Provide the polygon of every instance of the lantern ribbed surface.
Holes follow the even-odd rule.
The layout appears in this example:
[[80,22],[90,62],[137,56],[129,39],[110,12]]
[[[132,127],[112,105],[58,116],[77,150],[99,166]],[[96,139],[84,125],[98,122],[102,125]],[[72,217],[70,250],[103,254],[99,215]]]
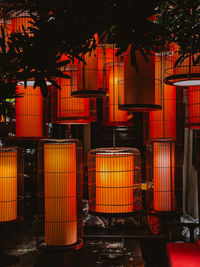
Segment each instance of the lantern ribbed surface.
[[98,148],[90,151],[88,157],[88,174],[89,196],[89,201],[90,211],[93,212],[105,214],[117,214],[130,213],[141,210],[142,206],[141,191],[141,178],[140,157],[140,153],[137,149],[131,148],[119,148]]
[[19,218],[22,218],[23,214],[23,197],[24,193],[23,172],[23,152],[21,149],[13,147],[0,147],[0,223],[15,221]]
[[82,196],[83,192],[82,185],[82,148],[81,143],[77,140],[59,140],[53,139],[51,140],[42,140],[39,145],[38,156],[39,167],[38,168],[38,187],[40,205],[39,207],[38,214],[41,232],[40,233],[40,237],[37,244],[39,248],[50,248],[54,247],[61,248],[76,248],[82,246]]
[[14,12],[11,14],[12,20],[12,32],[19,32],[23,33],[25,30],[25,32],[30,34],[30,30],[27,28],[32,26],[33,19],[31,18],[29,13],[25,11],[23,12]]
[[119,84],[119,109],[123,110],[134,111],[147,111],[160,109],[162,108],[161,97],[162,86],[161,85],[161,80],[155,80],[155,56],[153,52],[149,57],[149,62],[146,62],[144,58],[141,53],[136,51],[136,57],[138,68],[138,73],[134,66],[132,66],[131,59],[131,51],[130,46],[126,52],[125,51],[124,58],[124,79]]

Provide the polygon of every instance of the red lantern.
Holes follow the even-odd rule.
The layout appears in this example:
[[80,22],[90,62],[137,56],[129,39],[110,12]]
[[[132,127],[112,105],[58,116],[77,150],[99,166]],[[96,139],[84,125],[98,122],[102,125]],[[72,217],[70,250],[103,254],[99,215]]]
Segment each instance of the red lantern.
[[[185,117],[186,126],[187,126],[191,129],[200,129],[200,87],[198,86],[193,87],[185,88],[185,92],[187,92],[188,96],[188,104],[187,106],[186,104]],[[187,107],[188,106],[188,109]]]

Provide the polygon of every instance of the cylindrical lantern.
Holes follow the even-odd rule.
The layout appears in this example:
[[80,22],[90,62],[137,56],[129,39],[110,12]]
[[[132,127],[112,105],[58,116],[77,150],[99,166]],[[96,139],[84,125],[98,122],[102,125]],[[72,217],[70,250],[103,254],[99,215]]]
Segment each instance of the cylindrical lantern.
[[[172,139],[176,139],[176,87],[163,84],[162,101],[162,110],[156,111],[150,111],[149,114],[149,139],[167,138]],[[165,52],[162,54],[156,54],[155,69],[155,77],[157,81],[161,76],[163,79],[164,75],[163,71],[165,67],[169,67],[173,63],[169,53]]]
[[191,129],[200,129],[200,87],[198,86],[193,86],[195,87],[184,88],[184,92],[188,97],[187,99],[188,103],[186,104],[185,113],[185,125],[189,127]]
[[8,46],[7,41],[8,43],[8,38],[12,31],[12,24],[11,20],[8,20],[0,19],[0,36],[3,37],[1,36],[2,32],[1,29],[3,28],[5,36],[6,46],[7,48]]
[[71,65],[69,68],[69,72],[67,72],[71,77],[70,79],[60,78],[56,81],[61,88],[61,90],[56,89],[56,90],[52,89],[51,101],[52,117],[52,121],[63,124],[87,124],[93,121],[96,121],[96,103],[95,99],[83,98],[85,99],[76,98],[71,96],[71,88],[77,88],[77,75],[76,66]]
[[39,145],[38,154],[38,193],[39,199],[39,220],[41,232],[37,244],[39,248],[50,248],[54,247],[63,248],[77,248],[82,246],[82,227],[83,223],[82,218],[82,197],[83,193],[82,182],[83,175],[82,166],[82,147],[80,142],[77,140],[48,139],[50,140],[42,140]]
[[124,55],[124,80],[119,83],[119,109],[131,111],[147,111],[160,109],[162,108],[161,97],[161,91],[162,87],[161,84],[161,80],[159,81],[155,80],[155,56],[153,53],[149,58],[149,62],[146,62],[142,54],[136,51],[136,57],[138,68],[138,72],[136,69],[131,63],[131,51],[130,46],[127,51]]
[[167,139],[160,139],[153,141],[149,141],[147,144],[147,181],[148,191],[147,196],[149,197],[151,195],[153,199],[152,204],[148,207],[154,211],[159,212],[170,212],[175,210],[175,188],[174,190],[175,182],[175,143]]
[[30,30],[29,32],[28,27],[31,27],[32,25],[33,20],[28,12],[24,11],[25,12],[14,12],[11,14],[12,20],[12,32],[19,32],[23,33],[24,31],[30,34]]
[[16,98],[16,105],[15,109],[16,121],[16,137],[23,138],[41,138],[45,136],[45,117],[43,109],[43,98],[40,89],[40,87],[33,88],[33,81],[27,81],[27,88],[24,87],[24,83],[23,82],[19,83],[17,90],[17,93],[22,94],[22,97]]
[[23,186],[24,186],[23,181],[23,152],[21,149],[13,147],[0,147],[0,223],[15,221],[18,219],[22,219],[23,211],[23,197],[24,193]]
[[[97,48],[95,51],[89,52],[84,55],[83,58],[85,62],[80,62],[77,66],[77,74],[78,78],[77,81],[77,85],[76,87],[72,87],[72,90],[71,95],[75,97],[92,98],[96,98],[105,96],[106,92],[102,82],[101,83],[99,79],[99,75],[102,76],[103,70],[104,69],[99,69],[97,50],[98,52]],[[97,36],[96,39],[98,39]]]
[[141,210],[142,206],[141,191],[141,178],[140,157],[140,153],[137,149],[131,148],[100,148],[89,151],[88,159],[88,178],[90,211],[93,212],[105,214],[118,214],[129,213]]
[[172,67],[166,68],[165,73],[165,83],[169,85],[179,86],[183,87],[192,86],[200,86],[200,65],[193,62],[195,60],[199,57],[199,54],[195,55],[185,55],[185,56],[184,60],[180,60],[180,62],[176,67],[175,64],[181,55],[180,53],[179,55],[179,48],[177,45],[173,45],[173,62],[174,66]]

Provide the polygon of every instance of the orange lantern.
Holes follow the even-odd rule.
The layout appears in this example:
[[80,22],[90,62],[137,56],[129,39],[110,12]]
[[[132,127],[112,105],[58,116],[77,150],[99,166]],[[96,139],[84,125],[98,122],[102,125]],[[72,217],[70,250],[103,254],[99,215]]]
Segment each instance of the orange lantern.
[[[8,20],[0,19],[0,36],[1,34],[1,28],[5,29],[4,30],[5,38],[6,43],[8,40],[8,38],[12,31],[12,25],[11,20]],[[6,46],[8,47],[7,43]]]
[[[165,69],[165,83],[169,85],[180,86],[180,87],[195,86],[200,86],[200,66],[199,64],[195,64],[193,63],[193,59],[195,60],[198,56],[199,58],[199,52],[196,56],[194,55],[190,55],[188,54],[181,63],[176,66],[170,67]],[[173,58],[173,63],[175,66],[176,60],[180,57],[178,45],[175,44],[172,46],[173,50],[172,54]]]
[[28,27],[31,27],[32,25],[33,20],[28,12],[24,11],[25,12],[16,12],[12,13],[12,32],[19,32],[23,33],[25,29],[25,31],[30,33],[30,30],[29,32]]
[[[163,84],[163,89],[162,110],[149,112],[149,138],[152,139],[163,138],[176,139],[176,87]],[[168,68],[173,62],[169,52],[164,52],[164,54],[157,54],[156,56],[155,69],[155,77],[157,80],[161,77],[164,77],[163,69],[166,67]]]
[[[105,89],[99,79],[99,72],[103,74],[103,70],[99,68],[98,58],[97,53],[98,50],[94,50],[96,51],[89,52],[84,55],[83,58],[85,62],[80,62],[77,66],[77,74],[78,78],[77,81],[77,85],[76,87],[72,87],[72,90],[71,95],[75,97],[92,98],[103,97],[106,93],[105,94]],[[95,37],[97,41],[97,46],[98,44],[98,38],[96,34]]]
[[185,124],[191,129],[200,129],[200,87],[198,86],[193,86],[195,87],[184,88],[185,93],[187,93],[188,97],[188,105],[186,105],[185,116]]
[[141,187],[140,164],[140,154],[137,149],[129,148],[100,148],[89,151],[88,164],[89,164],[88,171],[89,199],[90,211],[94,212],[107,214],[124,213],[128,213],[140,210],[142,205],[141,198]]
[[24,82],[19,83],[17,91],[20,94],[22,94],[22,97],[16,99],[16,105],[15,109],[16,113],[16,137],[20,137],[20,138],[24,137],[31,138],[41,138],[44,136],[43,131],[44,118],[43,109],[43,100],[41,92],[39,87],[33,88],[33,81],[27,81],[27,87],[25,90],[24,86]]
[[[43,184],[41,188],[44,189],[44,208],[43,212],[45,213],[44,217],[44,235],[43,246],[50,247],[54,246],[58,247],[75,248],[82,246],[82,218],[81,214],[82,198],[82,156],[81,154],[82,150],[80,142],[76,140],[59,140],[54,139],[50,140],[45,140],[40,143],[39,152],[39,160],[41,164],[38,171],[39,184]],[[41,191],[41,197],[43,194]]]
[[[18,216],[22,216],[22,204],[21,202],[23,199],[23,153],[20,149],[12,147],[9,148],[5,147],[1,147],[0,150],[0,222],[8,222],[17,220]],[[20,201],[18,206],[18,200]]]
[[166,139],[159,139],[161,140],[151,141],[147,144],[147,178],[148,182],[147,183],[149,191],[153,190],[153,210],[157,212],[170,212],[175,210],[175,188],[174,190],[175,182],[175,143]]
[[[155,80],[155,56],[153,53],[149,58],[149,62],[146,62],[144,58],[141,53],[136,51],[136,58],[138,66],[139,71],[137,72],[135,68],[131,63],[131,50],[129,45],[128,51],[124,55],[124,81],[119,82],[119,109],[123,110],[132,111],[144,111],[157,110],[162,108],[161,97],[161,89],[162,89],[160,81]],[[158,84],[160,86],[155,86]]]
[[[70,65],[68,74],[72,77],[70,79],[60,78],[57,80],[58,84],[61,88],[61,90],[56,90],[52,95],[52,112],[53,116],[52,120],[58,123],[64,124],[87,124],[92,121],[96,121],[96,104],[94,99],[90,99],[86,98],[82,99],[73,97],[71,95],[71,89],[77,87],[77,75],[76,66]],[[56,113],[55,115],[55,111],[57,111]]]

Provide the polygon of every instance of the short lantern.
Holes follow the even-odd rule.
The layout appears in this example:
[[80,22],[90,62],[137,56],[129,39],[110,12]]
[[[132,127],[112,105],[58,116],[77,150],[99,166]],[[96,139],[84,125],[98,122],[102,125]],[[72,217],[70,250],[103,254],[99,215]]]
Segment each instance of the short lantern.
[[[162,110],[156,111],[150,111],[149,114],[149,135],[148,139],[154,139],[163,138],[176,139],[176,87],[163,84],[162,97]],[[155,70],[155,77],[157,80],[161,77],[164,78],[164,68],[172,65],[172,58],[169,53],[165,52],[160,55],[156,53]]]
[[136,149],[132,148],[100,148],[89,151],[88,159],[88,175],[89,197],[90,212],[105,214],[116,214],[131,213],[142,209],[141,181],[140,152]]
[[156,212],[171,212],[175,210],[175,188],[174,190],[175,184],[175,143],[167,139],[159,139],[155,141],[149,141],[147,144],[147,187],[148,193],[147,191],[147,196],[153,198],[152,203],[148,208]]
[[72,88],[77,88],[77,75],[76,66],[71,65],[69,68],[69,72],[67,72],[71,77],[70,79],[60,78],[56,81],[61,88],[61,90],[55,89],[52,90],[51,100],[52,114],[52,121],[61,124],[87,124],[91,122],[96,121],[96,103],[95,99],[83,98],[76,98],[71,96],[71,92]]
[[45,113],[43,107],[43,98],[40,89],[40,87],[33,88],[34,81],[27,81],[27,88],[24,87],[24,83],[20,82],[18,85],[17,92],[22,95],[22,97],[16,98],[15,113],[16,119],[16,137],[19,138],[41,138],[45,136],[46,136],[46,129],[45,118],[46,120]]
[[19,148],[13,147],[0,147],[0,223],[12,222],[13,221],[22,220],[23,212],[24,185],[23,180],[24,176],[23,172],[24,168],[23,154],[23,150]]
[[26,11],[22,12],[14,12],[11,14],[12,20],[12,32],[19,32],[23,33],[25,29],[25,32],[30,34],[30,30],[27,28],[32,26],[33,19],[31,18],[29,13]]
[[162,108],[161,97],[161,91],[162,87],[161,84],[161,80],[155,80],[155,56],[153,53],[149,57],[149,62],[146,62],[144,58],[141,53],[136,51],[136,58],[138,66],[138,73],[134,66],[132,66],[131,59],[131,51],[130,46],[126,52],[125,51],[124,58],[124,80],[119,83],[119,109],[124,110],[137,112],[135,111],[144,111],[157,110]]
[[200,88],[199,86],[196,86],[192,87],[184,88],[184,95],[185,93],[188,97],[187,102],[188,100],[188,104],[186,104],[185,113],[185,125],[189,127],[191,129],[200,129]]
[[60,248],[71,249],[80,248],[82,245],[82,228],[83,224],[82,217],[82,198],[83,194],[82,181],[83,176],[82,165],[82,147],[80,141],[76,140],[49,139],[40,141],[38,149],[38,194],[39,198],[38,215],[40,227],[40,231],[37,244],[38,248],[45,249],[49,249],[55,247]]

